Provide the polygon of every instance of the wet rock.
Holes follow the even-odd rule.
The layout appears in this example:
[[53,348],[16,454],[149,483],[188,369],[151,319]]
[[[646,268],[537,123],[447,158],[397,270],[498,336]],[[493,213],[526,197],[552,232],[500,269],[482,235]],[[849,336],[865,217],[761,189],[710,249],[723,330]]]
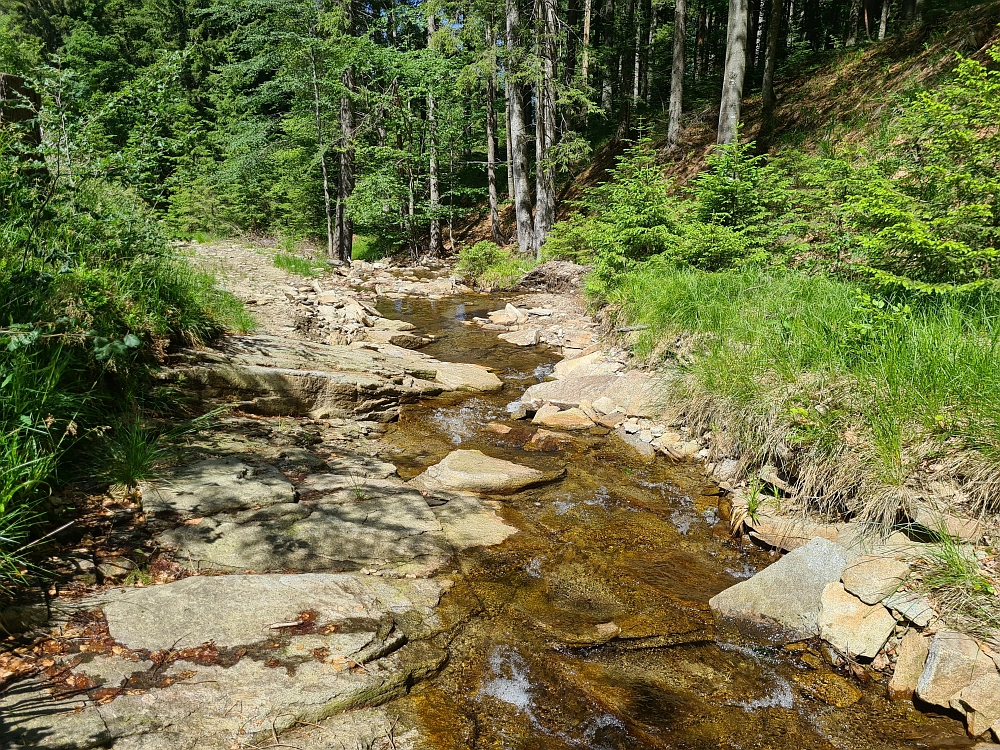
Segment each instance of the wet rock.
[[560,410],[556,407],[543,407],[534,416],[531,423],[547,427],[566,430],[577,430],[588,429],[594,426],[593,422],[580,408],[573,408],[565,410]]
[[896,621],[885,607],[879,604],[870,606],[845,590],[843,584],[838,581],[826,585],[821,596],[821,606],[818,622],[820,637],[844,655],[874,658],[882,648],[895,629]]
[[498,338],[512,344],[519,346],[533,346],[539,343],[539,332],[535,329],[525,329],[521,330],[499,334]]
[[543,429],[539,429],[533,434],[531,438],[524,446],[526,450],[534,450],[546,452],[552,452],[560,450],[572,444],[574,439],[565,434]]
[[156,483],[142,487],[144,509],[148,514],[155,515],[166,513],[208,515],[226,511],[295,502],[295,490],[291,483],[274,467],[265,465],[252,465],[235,458],[212,458],[167,470]]
[[879,555],[864,555],[851,562],[845,570],[842,579],[844,588],[867,604],[873,605],[883,601],[887,597],[896,592],[908,576],[910,571],[909,565],[901,561]]
[[620,428],[614,432],[623,442],[634,450],[643,458],[650,462],[655,458],[656,452],[654,448],[648,443],[642,440],[638,432],[628,432],[626,429]]
[[823,671],[821,672],[806,672],[796,677],[796,682],[802,687],[803,691],[827,704],[840,708],[846,708],[855,704],[863,697],[862,691],[842,676]]
[[713,611],[720,616],[775,624],[791,631],[793,640],[819,635],[819,616],[822,604],[822,594],[828,584],[838,582],[851,557],[850,553],[839,545],[822,538],[817,538],[789,553],[752,577],[729,588],[712,598],[709,603]]
[[508,461],[490,457],[477,450],[458,450],[452,452],[441,461],[411,481],[409,485],[428,491],[441,490],[464,491],[491,493],[509,493],[557,479],[566,472],[545,472]]
[[626,410],[626,415],[641,416],[651,416],[659,412],[663,405],[663,385],[658,376],[639,372],[629,372],[623,375],[603,375],[580,377],[570,377],[560,380],[549,381],[531,386],[522,397],[522,402],[532,408],[538,408],[548,402],[564,408],[579,407],[581,402],[595,403],[604,397]]
[[983,671],[997,670],[990,658],[983,653],[975,639],[956,631],[946,629],[938,632],[932,641],[923,671],[915,689],[916,696],[927,703],[945,708],[951,707],[951,698],[970,685],[974,677]]
[[373,321],[373,327],[374,331],[390,331],[407,332],[415,330],[416,326],[404,320],[399,320],[383,318],[378,318]]
[[927,627],[937,614],[929,600],[925,597],[911,592],[901,591],[892,594],[884,600],[884,604],[893,611],[902,619],[908,620],[919,627]]
[[486,425],[487,429],[497,434],[504,435],[508,434],[514,429],[509,426],[494,422],[491,422]]
[[479,365],[460,363],[435,363],[436,374],[435,381],[445,386],[450,390],[461,391],[492,392],[500,390],[503,386],[502,381],[487,368]]
[[889,698],[896,700],[911,700],[924,667],[930,646],[930,639],[911,629],[903,637],[897,650],[896,665],[888,686]]
[[505,522],[494,511],[487,507],[477,498],[459,495],[448,496],[447,502],[441,505],[435,505],[432,509],[442,527],[445,538],[457,550],[498,544],[519,530]]

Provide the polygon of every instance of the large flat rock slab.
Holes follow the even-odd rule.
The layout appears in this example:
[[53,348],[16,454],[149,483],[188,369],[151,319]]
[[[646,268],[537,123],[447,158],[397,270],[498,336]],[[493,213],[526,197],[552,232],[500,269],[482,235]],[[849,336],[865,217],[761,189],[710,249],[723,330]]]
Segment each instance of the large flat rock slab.
[[71,695],[54,696],[48,683],[24,680],[0,697],[0,732],[6,747],[55,749],[113,747],[122,750],[249,748],[298,722],[317,722],[358,705],[374,705],[404,694],[412,684],[435,672],[444,663],[445,653],[419,639],[440,628],[433,611],[443,587],[431,580],[389,580],[348,574],[192,577],[161,586],[108,591],[75,604],[77,613],[102,613],[108,635],[73,639],[86,647],[56,659],[83,686]]
[[390,344],[360,342],[349,345],[332,345],[268,335],[228,336],[217,349],[184,351],[172,357],[171,364],[159,374],[163,380],[178,382],[200,393],[204,398],[221,399],[238,402],[246,410],[269,416],[354,417],[388,422],[397,417],[400,405],[447,391],[496,391],[503,383],[487,368],[478,365],[441,362],[421,353]]
[[504,460],[490,457],[477,450],[455,450],[440,462],[411,480],[410,485],[419,489],[429,491],[440,490],[491,493],[512,493],[525,488],[552,481],[562,476],[565,472],[546,472]]
[[295,502],[295,488],[275,467],[257,464],[250,464],[236,458],[212,458],[168,470],[162,474],[156,483],[143,487],[143,507],[146,512],[153,515],[168,513],[195,515],[209,515],[226,511],[255,508]]
[[441,525],[420,493],[399,483],[380,489],[373,480],[364,485],[343,487],[317,502],[278,506],[242,516],[222,515],[202,519],[197,525],[182,525],[164,532],[158,538],[159,542],[174,548],[176,560],[193,569],[229,571],[320,571],[351,570],[369,566],[385,567],[420,562],[434,569],[452,554]]
[[269,629],[272,624],[294,622],[302,611],[317,611],[316,627],[357,618],[377,619],[387,613],[416,610],[429,619],[441,593],[440,585],[429,579],[386,579],[348,574],[292,574],[273,575],[192,576],[166,585],[114,590],[94,600],[103,609],[110,633],[116,642],[135,650],[182,649],[211,641],[220,647],[246,646],[266,641],[275,634]]
[[533,385],[522,395],[521,402],[530,408],[537,409],[548,403],[567,409],[578,407],[583,403],[593,403],[602,398],[606,398],[622,413],[629,416],[654,417],[662,411],[664,400],[664,383],[661,376],[636,371],[620,374],[591,375],[575,377],[572,371],[565,378]]
[[819,635],[819,620],[823,592],[827,585],[839,581],[852,556],[848,550],[824,538],[817,538],[786,555],[754,576],[731,587],[713,597],[709,603],[713,611],[724,617],[747,620],[776,625],[791,632],[794,637],[804,638]]

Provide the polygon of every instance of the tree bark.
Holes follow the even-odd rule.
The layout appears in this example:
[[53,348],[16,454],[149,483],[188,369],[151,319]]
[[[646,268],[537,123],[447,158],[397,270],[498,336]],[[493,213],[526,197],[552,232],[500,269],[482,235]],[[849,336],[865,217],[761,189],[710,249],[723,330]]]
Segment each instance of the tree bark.
[[686,0],[675,0],[673,39],[673,51],[670,94],[668,132],[668,150],[673,150],[680,144],[680,123],[683,101],[684,74],[685,68],[686,20]]
[[[440,201],[436,133],[436,116],[433,89],[429,88],[427,96],[429,189],[429,210],[431,214],[428,252],[433,258],[438,256],[442,253],[441,225],[438,213]],[[428,18],[428,47],[435,30],[435,17],[431,14]]]
[[499,245],[505,244],[500,221],[496,180],[496,155],[497,148],[496,135],[497,125],[496,102],[496,54],[492,21],[486,25],[486,45],[489,58],[489,68],[486,78],[486,104],[487,168],[488,190],[492,234],[494,242]]
[[772,0],[765,51],[765,64],[762,85],[762,121],[761,128],[757,141],[757,150],[766,151],[769,147],[775,126],[774,114],[776,99],[774,92],[774,77],[781,39],[781,28],[784,11],[784,0]]
[[883,41],[886,35],[888,18],[890,9],[890,0],[883,0],[882,5],[878,37],[879,41]]
[[[355,184],[353,135],[355,126],[354,121],[353,103],[348,93],[341,97],[341,107],[340,116],[341,124],[340,177],[338,187],[336,226],[334,234],[334,254],[345,263],[351,263],[353,249],[353,223],[347,213],[347,202],[353,192]],[[347,92],[354,92],[353,70],[349,67],[342,73],[342,84]]]
[[539,6],[542,17],[542,33],[540,42],[541,62],[541,77],[539,81],[536,99],[537,103],[536,122],[536,203],[534,221],[534,238],[536,254],[540,254],[542,246],[554,222],[555,214],[555,169],[551,162],[551,149],[555,145],[556,131],[555,81],[556,71],[556,33],[557,29],[556,0],[541,0]]
[[854,46],[857,41],[857,33],[861,10],[862,0],[852,0],[850,8],[848,24],[848,31],[845,42],[845,46]]
[[740,121],[740,107],[746,64],[747,18],[747,0],[730,0],[727,30],[726,57],[720,111],[717,143],[722,144],[730,144],[736,139]]
[[320,97],[316,62],[314,49],[310,48],[309,53],[314,101],[314,110],[317,132],[317,144],[320,160],[324,198],[324,205],[327,229],[327,256],[333,258],[335,253],[334,230],[334,214],[331,197],[328,173],[325,156],[325,150],[320,101]]
[[583,31],[581,69],[581,77],[582,83],[586,86],[588,79],[588,73],[589,53],[591,24],[592,4],[592,0],[585,0]]
[[528,178],[528,170],[524,108],[524,96],[521,82],[517,78],[521,65],[517,58],[522,48],[520,10],[518,6],[519,0],[506,0],[506,19],[508,51],[512,58],[508,62],[508,74],[509,80],[507,105],[510,127],[508,137],[511,143],[512,159],[511,171],[513,180],[513,195],[515,211],[517,242],[522,253],[532,253],[535,249],[532,222],[532,209]]
[[760,15],[762,2],[759,0],[749,0],[748,9],[747,37],[745,70],[752,72],[756,64],[756,57]]

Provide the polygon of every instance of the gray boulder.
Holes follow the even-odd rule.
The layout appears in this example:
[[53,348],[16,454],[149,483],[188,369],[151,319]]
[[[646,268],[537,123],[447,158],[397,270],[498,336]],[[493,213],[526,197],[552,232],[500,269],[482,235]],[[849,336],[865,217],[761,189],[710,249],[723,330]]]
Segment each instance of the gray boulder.
[[852,555],[838,544],[822,538],[817,538],[786,555],[754,576],[731,587],[712,598],[708,604],[718,616],[775,624],[791,632],[792,637],[797,639],[819,635],[819,618],[823,591],[827,585],[839,581]]

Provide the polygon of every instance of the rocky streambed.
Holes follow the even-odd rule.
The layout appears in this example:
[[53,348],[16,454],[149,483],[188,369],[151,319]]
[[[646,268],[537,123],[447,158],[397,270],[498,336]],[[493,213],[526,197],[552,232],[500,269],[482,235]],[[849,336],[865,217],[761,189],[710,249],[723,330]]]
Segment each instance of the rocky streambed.
[[[700,466],[655,455],[704,450],[693,436],[671,435],[642,411],[656,392],[618,373],[613,352],[591,357],[597,333],[572,296],[542,295],[515,308],[544,321],[536,335],[500,340],[489,315],[507,301],[480,295],[442,297],[443,276],[393,280],[375,268],[378,284],[345,276],[350,283],[270,298],[286,312],[322,305],[363,316],[317,342],[276,312],[260,334],[230,338],[213,349],[179,352],[162,374],[165,382],[196,397],[237,406],[214,430],[186,441],[182,460],[142,492],[141,506],[127,508],[148,538],[138,542],[133,526],[117,540],[128,586],[108,567],[91,586],[66,587],[64,595],[2,613],[9,628],[28,632],[10,658],[22,660],[24,678],[5,683],[0,701],[0,735],[11,748],[418,748],[882,748],[971,746],[959,721],[917,712],[908,701],[891,701],[883,684],[838,667],[811,630],[790,638],[769,630],[720,626],[709,602],[773,562],[764,551],[734,546],[719,518],[719,490]],[[583,367],[594,397],[567,399],[549,375]],[[360,330],[408,330],[417,351]],[[355,296],[365,286],[382,285],[381,302]],[[597,388],[609,376],[628,384],[617,391]],[[253,274],[254,256],[232,256]],[[87,572],[84,558],[66,561]]]

